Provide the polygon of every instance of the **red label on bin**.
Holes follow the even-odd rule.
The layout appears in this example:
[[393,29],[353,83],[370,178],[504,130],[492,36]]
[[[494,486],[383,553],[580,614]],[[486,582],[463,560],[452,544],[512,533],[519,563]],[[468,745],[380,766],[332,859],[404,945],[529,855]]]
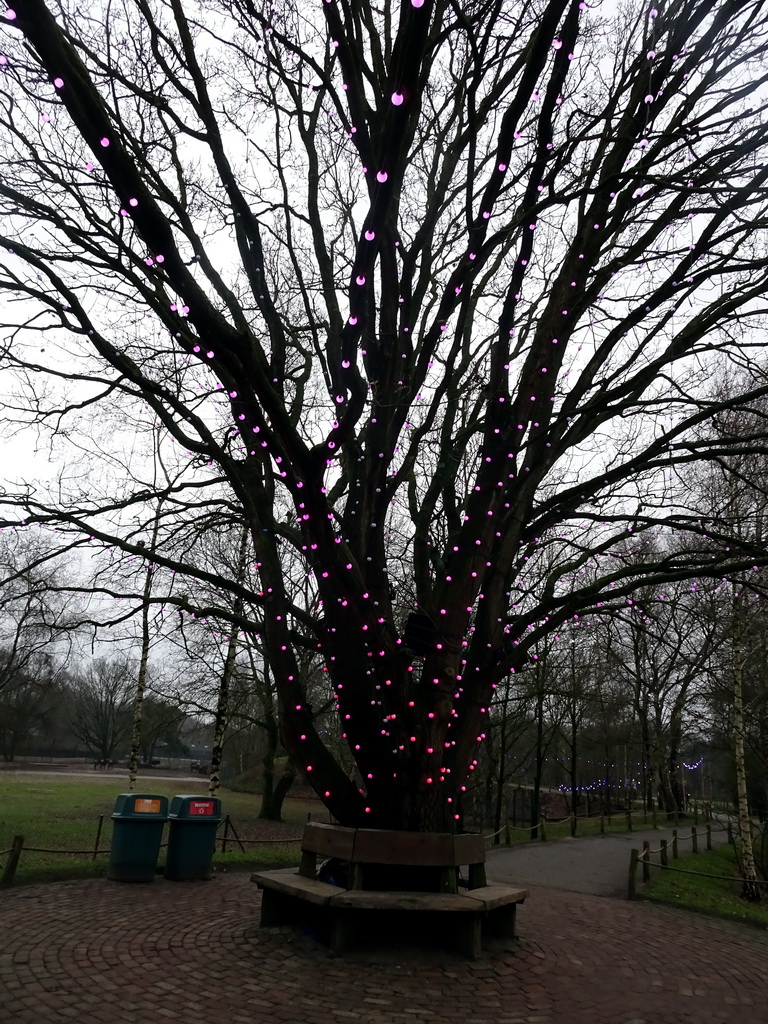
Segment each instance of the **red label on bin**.
[[189,812],[190,816],[202,816],[213,815],[215,810],[215,805],[214,801],[191,801],[189,807]]

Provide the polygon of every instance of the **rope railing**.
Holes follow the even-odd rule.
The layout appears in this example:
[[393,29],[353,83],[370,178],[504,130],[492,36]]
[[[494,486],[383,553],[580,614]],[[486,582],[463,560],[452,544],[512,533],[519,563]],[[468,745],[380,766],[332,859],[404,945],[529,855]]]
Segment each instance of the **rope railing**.
[[[677,873],[682,873],[718,880],[736,882],[742,882],[745,880],[740,877],[734,876],[725,876],[695,871],[681,868],[667,864],[667,865],[652,862],[650,866],[667,871],[671,871]],[[750,880],[750,884],[762,886],[768,885],[768,880],[754,879],[756,880]]]
[[[691,841],[693,854],[698,854],[698,837],[706,836],[706,850],[712,851],[712,833],[728,831],[731,836],[731,824],[729,820],[727,828],[707,824],[704,831],[699,831],[693,826],[689,836],[680,836],[677,830],[673,830],[671,841],[661,839],[659,849],[653,849],[647,841],[643,842],[643,850],[631,849],[628,879],[628,899],[634,899],[636,895],[636,881],[637,867],[641,866],[643,883],[649,883],[651,867],[720,880],[741,882],[745,880],[737,877],[715,875],[669,865],[670,848],[673,859],[677,859],[679,843]],[[754,880],[755,885],[767,885],[768,881]],[[656,855],[660,858],[658,862],[652,861],[651,857]]]
[[[93,849],[85,850],[68,850],[31,847],[25,844],[23,849],[27,853],[59,854],[69,856],[93,856]],[[99,852],[105,855],[109,852],[109,848],[102,848]]]

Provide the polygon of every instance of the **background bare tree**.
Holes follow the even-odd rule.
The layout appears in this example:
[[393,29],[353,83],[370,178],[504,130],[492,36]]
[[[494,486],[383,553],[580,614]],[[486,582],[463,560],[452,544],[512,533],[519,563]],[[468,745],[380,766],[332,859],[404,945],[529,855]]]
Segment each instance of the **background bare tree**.
[[132,719],[131,715],[136,675],[136,665],[125,658],[96,658],[73,678],[70,727],[73,733],[96,759],[113,760],[120,754],[120,746],[129,738]]

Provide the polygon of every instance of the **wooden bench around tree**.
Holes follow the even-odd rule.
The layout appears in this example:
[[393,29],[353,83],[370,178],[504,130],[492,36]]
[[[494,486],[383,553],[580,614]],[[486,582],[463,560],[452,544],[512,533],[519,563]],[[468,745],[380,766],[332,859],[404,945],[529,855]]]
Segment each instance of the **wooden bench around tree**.
[[[527,890],[485,882],[485,844],[482,836],[358,829],[312,823],[306,826],[302,842],[302,857],[299,869],[291,868],[254,873],[251,878],[263,891],[261,926],[304,922],[339,954],[354,946],[363,936],[384,935],[421,934],[456,949],[473,959],[479,958],[483,932],[514,939],[516,908],[528,896]],[[316,879],[318,858],[343,862],[349,875],[344,886]],[[461,876],[460,868],[467,867],[466,877]]]

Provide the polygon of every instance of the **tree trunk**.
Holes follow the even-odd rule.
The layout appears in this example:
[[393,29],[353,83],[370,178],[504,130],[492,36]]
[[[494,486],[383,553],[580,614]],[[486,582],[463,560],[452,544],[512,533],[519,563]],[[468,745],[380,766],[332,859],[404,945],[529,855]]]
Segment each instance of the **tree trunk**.
[[275,781],[274,764],[279,742],[279,733],[277,723],[273,716],[265,708],[265,722],[264,726],[267,739],[267,748],[262,761],[263,765],[263,777],[262,800],[259,817],[268,819],[272,817],[270,810],[272,804],[275,787]]
[[736,779],[740,870],[743,881],[742,897],[751,902],[759,902],[761,898],[760,886],[756,884],[757,878],[753,847],[751,822],[749,813],[744,742],[743,683],[744,656],[741,647],[741,631],[737,624],[737,604],[738,598],[734,596],[734,629],[732,665],[733,683],[733,707],[734,759]]
[[[223,757],[224,740],[229,717],[229,703],[230,685],[235,666],[237,651],[237,626],[233,623],[230,632],[224,666],[222,672],[217,700],[211,756],[208,793],[215,794],[220,785],[220,773]],[[244,579],[249,535],[248,527],[244,526],[241,533],[237,570],[237,582],[242,585]],[[234,600],[233,610],[236,618],[242,616],[244,608],[244,600],[238,596]]]
[[143,702],[145,694],[150,643],[149,622],[149,604],[152,592],[153,568],[152,560],[156,548],[160,521],[160,505],[159,503],[155,516],[149,551],[150,562],[147,567],[143,593],[142,616],[142,637],[141,650],[133,709],[133,716],[131,742],[128,765],[129,773],[128,789],[132,793],[135,788],[140,759]]
[[494,845],[498,845],[500,840],[499,832],[502,826],[502,816],[504,812],[504,790],[506,778],[506,757],[509,691],[507,687],[502,706],[502,717],[499,732],[499,745],[496,781],[495,808],[493,822],[493,830],[495,834]]
[[274,821],[282,821],[282,807],[284,800],[296,777],[295,767],[289,759],[279,780],[274,785],[274,775],[272,775],[272,782],[268,799],[266,785],[263,794],[259,818]]
[[537,694],[536,715],[536,755],[534,784],[531,802],[531,839],[537,838],[539,830],[540,814],[540,795],[542,779],[544,755],[543,732],[544,728],[543,717],[544,694],[542,681]]

